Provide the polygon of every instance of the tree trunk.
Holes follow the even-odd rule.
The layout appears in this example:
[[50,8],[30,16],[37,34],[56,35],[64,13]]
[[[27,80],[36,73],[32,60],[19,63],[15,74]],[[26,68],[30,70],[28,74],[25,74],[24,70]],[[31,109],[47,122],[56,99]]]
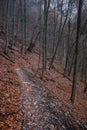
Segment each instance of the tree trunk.
[[41,79],[43,79],[44,72],[46,69],[46,64],[47,50],[46,46],[47,40],[47,26],[48,16],[48,12],[50,4],[50,0],[46,1],[48,0],[45,0],[44,3],[44,23],[43,27],[44,25],[43,30],[43,47],[42,48],[43,52],[41,53],[43,53],[42,64],[43,68],[42,69],[42,74]]
[[79,42],[79,38],[80,34],[79,36],[80,32],[81,18],[82,4],[82,0],[79,0],[78,14],[77,23],[77,28],[76,39],[75,52],[75,56],[74,67],[73,80],[72,91],[70,99],[72,103],[74,103],[76,91],[77,79],[77,75],[78,71],[77,73],[78,69],[78,52],[79,46],[78,48]]
[[21,51],[22,55],[24,53],[24,49],[26,48],[24,48],[26,44],[26,0],[23,0],[22,5],[22,40]]
[[6,14],[6,39],[5,48],[4,52],[7,53],[8,51],[8,21],[9,17],[8,19],[9,15],[9,0],[7,0],[7,4],[6,7],[7,5],[6,9],[7,13]]
[[12,37],[11,48],[13,47],[14,43],[14,37],[15,33],[14,35],[15,29],[15,0],[13,0],[13,14],[12,18],[13,16],[12,21]]

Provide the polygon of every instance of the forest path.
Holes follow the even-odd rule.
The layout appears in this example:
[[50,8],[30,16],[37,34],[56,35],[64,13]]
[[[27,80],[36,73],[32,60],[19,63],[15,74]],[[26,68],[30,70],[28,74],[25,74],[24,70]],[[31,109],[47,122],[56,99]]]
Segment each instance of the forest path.
[[[80,127],[74,122],[74,126],[73,123],[73,119],[69,118],[68,114],[59,106],[58,106],[53,102],[52,102],[51,98],[53,98],[53,95],[51,95],[49,90],[44,87],[44,85],[40,84],[33,76],[32,78],[31,72],[26,71],[25,69],[19,69],[21,68],[17,69],[16,70],[17,74],[19,78],[21,85],[21,92],[22,100],[23,112],[25,116],[25,120],[23,122],[22,126],[22,130],[73,130],[80,129]],[[78,126],[79,128],[77,128]]]

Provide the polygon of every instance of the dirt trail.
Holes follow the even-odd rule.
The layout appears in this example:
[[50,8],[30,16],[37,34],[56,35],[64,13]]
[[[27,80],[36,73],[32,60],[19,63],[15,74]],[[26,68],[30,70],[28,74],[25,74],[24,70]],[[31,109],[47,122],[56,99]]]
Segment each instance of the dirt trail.
[[79,129],[80,130],[85,129],[80,126],[82,125],[80,125],[72,119],[71,119],[67,113],[53,102],[52,103],[51,97],[52,99],[52,95],[51,94],[49,99],[48,97],[48,93],[50,93],[49,90],[45,89],[47,88],[43,86],[31,76],[31,72],[27,72],[26,70],[22,69],[16,69],[16,71],[20,80],[21,86],[21,92],[22,100],[23,112],[25,116],[25,119],[22,124],[22,130],[75,130]]

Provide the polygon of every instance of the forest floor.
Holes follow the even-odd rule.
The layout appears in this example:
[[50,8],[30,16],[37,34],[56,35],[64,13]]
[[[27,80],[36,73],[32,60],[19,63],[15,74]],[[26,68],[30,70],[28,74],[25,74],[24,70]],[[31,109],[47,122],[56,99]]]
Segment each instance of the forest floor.
[[[8,55],[4,57],[2,54],[3,50],[3,48],[1,48],[0,53],[0,130],[61,130],[68,129],[66,130],[82,129],[86,129],[87,127],[87,97],[87,93],[83,94],[84,86],[82,83],[78,82],[77,88],[76,99],[74,105],[70,102],[70,98],[71,88],[72,84],[70,80],[63,76],[61,68],[59,64],[58,71],[55,71],[55,69],[49,70],[46,71],[43,80],[44,81],[40,80],[41,72],[41,65],[39,62],[39,70],[38,67],[39,56],[35,52],[31,53],[27,53],[26,55],[21,56],[18,49],[15,46],[14,50],[9,50]],[[11,59],[10,61],[7,59]],[[37,70],[38,68],[38,72],[37,74]]]

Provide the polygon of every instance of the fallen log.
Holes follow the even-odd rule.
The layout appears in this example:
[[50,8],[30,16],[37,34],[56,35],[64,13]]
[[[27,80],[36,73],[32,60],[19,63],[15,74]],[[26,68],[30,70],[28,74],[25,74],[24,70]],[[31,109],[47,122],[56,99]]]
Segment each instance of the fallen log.
[[4,54],[5,53],[0,53],[0,55],[4,57],[6,59],[13,63],[15,63],[9,56]]

